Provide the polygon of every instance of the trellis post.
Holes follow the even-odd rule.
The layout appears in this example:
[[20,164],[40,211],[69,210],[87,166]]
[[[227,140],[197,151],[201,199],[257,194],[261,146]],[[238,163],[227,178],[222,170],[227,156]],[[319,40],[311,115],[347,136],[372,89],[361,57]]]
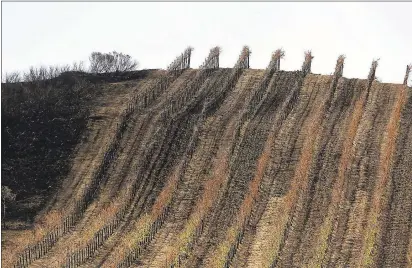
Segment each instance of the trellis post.
[[409,75],[411,73],[412,69],[412,64],[410,64],[406,66],[406,71],[403,83],[403,85],[407,86]]

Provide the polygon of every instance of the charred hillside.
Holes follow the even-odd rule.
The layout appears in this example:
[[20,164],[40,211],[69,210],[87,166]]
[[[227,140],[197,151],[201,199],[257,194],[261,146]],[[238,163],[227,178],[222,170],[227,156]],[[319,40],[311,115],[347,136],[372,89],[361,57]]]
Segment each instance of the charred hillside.
[[387,84],[374,81],[377,62],[373,61],[368,79],[348,79],[343,77],[344,57],[339,57],[334,76],[311,74],[311,54],[307,52],[302,70],[291,72],[279,70],[283,52],[279,50],[274,53],[267,70],[249,69],[250,50],[245,46],[234,68],[219,68],[219,48],[213,48],[200,69],[189,69],[192,49],[188,49],[164,71],[152,70],[142,77],[125,81],[91,83],[100,90],[98,96],[91,102],[81,135],[75,141],[68,157],[64,177],[39,213],[31,230],[21,232],[3,245],[2,261],[10,267],[145,267],[409,267],[412,263],[412,89],[406,85]]

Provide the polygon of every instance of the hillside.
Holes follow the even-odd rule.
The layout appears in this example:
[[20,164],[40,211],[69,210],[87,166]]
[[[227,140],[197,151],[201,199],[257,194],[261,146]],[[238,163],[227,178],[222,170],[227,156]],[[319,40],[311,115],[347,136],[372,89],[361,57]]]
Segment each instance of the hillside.
[[339,58],[334,76],[309,73],[311,57],[306,57],[302,71],[287,72],[279,69],[280,53],[276,52],[266,70],[249,69],[249,51],[244,49],[234,68],[218,68],[218,52],[213,50],[200,69],[190,69],[190,53],[182,55],[181,61],[172,63],[168,72],[152,70],[127,80],[94,82],[84,87],[101,88],[101,92],[90,102],[84,128],[67,156],[67,170],[37,215],[33,226],[27,230],[16,231],[2,243],[2,259],[4,267],[150,267],[412,267],[412,89],[405,85],[376,83],[374,75],[377,64],[372,65],[370,76],[366,79],[349,79],[342,77],[343,58]]

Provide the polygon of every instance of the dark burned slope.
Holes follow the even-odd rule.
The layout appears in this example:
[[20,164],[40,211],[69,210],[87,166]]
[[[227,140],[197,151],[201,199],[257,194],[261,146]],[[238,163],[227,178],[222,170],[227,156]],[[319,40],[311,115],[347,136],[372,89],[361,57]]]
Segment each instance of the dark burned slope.
[[[102,145],[115,141],[117,151],[107,166],[95,196],[74,226],[67,232],[60,235],[58,241],[44,254],[33,259],[31,267],[78,267],[158,267],[176,265],[191,267],[406,267],[412,266],[412,184],[410,171],[412,167],[412,90],[403,86],[373,82],[369,89],[367,80],[341,78],[334,85],[333,77],[293,72],[242,69],[238,78],[232,69],[213,70],[204,77],[200,70],[187,69],[170,83],[164,91],[155,93],[145,108],[132,111],[120,136],[115,136],[116,129],[121,122],[121,110],[136,96],[143,99],[157,84],[156,74],[137,81],[131,87],[125,82],[111,83],[113,90],[123,88],[129,93],[118,98],[110,95],[110,105],[103,110],[96,106],[92,113],[104,115],[104,120],[88,121],[94,130],[88,133],[75,153],[73,163],[63,186],[40,219],[47,221],[47,215],[58,212],[66,216],[74,207],[73,201],[81,198],[84,190],[93,185],[91,181],[106,151]],[[37,241],[41,234],[21,241],[23,245]],[[14,263],[19,255],[14,254],[11,259],[2,259]]]

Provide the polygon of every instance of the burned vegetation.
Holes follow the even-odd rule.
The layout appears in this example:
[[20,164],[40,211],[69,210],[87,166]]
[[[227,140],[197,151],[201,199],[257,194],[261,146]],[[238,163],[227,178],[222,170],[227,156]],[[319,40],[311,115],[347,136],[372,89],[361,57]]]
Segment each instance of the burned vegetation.
[[[334,75],[312,74],[312,51],[305,52],[301,70],[290,72],[281,70],[281,62],[286,52],[277,49],[272,55],[267,68],[263,70],[250,69],[251,49],[245,46],[233,68],[219,68],[221,48],[213,47],[199,69],[189,68],[193,48],[189,47],[165,69],[103,74],[71,73],[66,76],[74,81],[69,88],[63,89],[68,83],[53,87],[67,94],[66,100],[58,100],[53,94],[31,99],[25,84],[19,85],[18,95],[4,95],[8,131],[3,144],[10,147],[5,151],[7,160],[2,168],[11,188],[20,186],[25,191],[39,179],[56,189],[36,214],[31,230],[16,236],[3,249],[2,261],[10,267],[382,267],[410,267],[412,263],[412,102],[412,90],[407,86],[411,65],[407,67],[403,84],[378,83],[375,77],[379,61],[373,60],[368,77],[364,79],[348,79],[343,77],[345,56],[338,56]],[[35,106],[44,116],[28,114]],[[46,126],[36,127],[41,117]],[[47,186],[37,185],[33,189],[43,189]],[[22,98],[27,104],[17,104]],[[74,118],[61,121],[54,118]],[[43,141],[53,136],[57,140]]]

